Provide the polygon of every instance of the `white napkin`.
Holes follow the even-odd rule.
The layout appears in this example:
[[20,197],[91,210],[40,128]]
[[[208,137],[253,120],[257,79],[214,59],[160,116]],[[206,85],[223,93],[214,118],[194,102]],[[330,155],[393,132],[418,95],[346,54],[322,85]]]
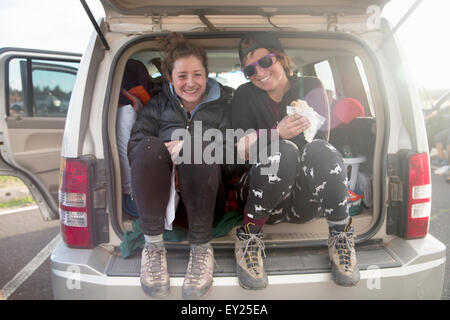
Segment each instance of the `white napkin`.
[[319,128],[322,126],[326,119],[311,108],[307,103],[307,102],[299,99],[297,100],[298,106],[287,106],[286,109],[287,115],[290,116],[296,113],[307,118],[310,122],[311,126],[303,132],[306,141],[311,142],[314,138]]
[[174,164],[171,176],[171,181],[170,192],[169,201],[166,209],[165,224],[165,229],[168,230],[172,230],[172,225],[175,218],[175,214],[176,210],[179,200],[179,196],[175,188],[175,171],[176,169]]

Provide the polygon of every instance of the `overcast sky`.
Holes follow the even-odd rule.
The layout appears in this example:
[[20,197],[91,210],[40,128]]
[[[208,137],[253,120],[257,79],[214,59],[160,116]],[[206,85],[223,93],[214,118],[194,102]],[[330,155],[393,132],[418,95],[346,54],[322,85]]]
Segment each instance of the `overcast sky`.
[[[83,53],[93,30],[92,26],[79,0],[0,0],[0,47],[10,46],[76,52]],[[450,0],[424,0],[418,8],[404,25],[398,30],[397,34],[402,44],[407,62],[418,85],[429,89],[450,88],[450,17]],[[392,0],[383,11],[383,15],[395,24],[407,10],[416,0]],[[98,0],[86,0],[96,18],[104,16],[103,8]]]

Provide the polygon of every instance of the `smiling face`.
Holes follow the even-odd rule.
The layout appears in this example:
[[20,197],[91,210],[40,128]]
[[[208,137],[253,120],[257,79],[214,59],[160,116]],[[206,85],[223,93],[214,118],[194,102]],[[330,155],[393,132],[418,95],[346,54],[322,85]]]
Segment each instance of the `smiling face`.
[[[257,65],[256,68],[256,72],[250,79],[253,84],[259,88],[267,92],[272,99],[276,101],[280,101],[287,89],[289,85],[285,70],[276,57],[273,57],[274,63],[270,67],[265,69]],[[246,65],[253,63],[257,61],[266,55],[270,54],[270,51],[264,48],[258,48],[246,56],[244,61]]]
[[174,88],[176,93],[187,110],[190,111],[203,100],[203,96],[206,90],[207,78],[206,72],[200,60],[196,57],[191,55],[191,56],[179,58],[174,63],[170,81]]

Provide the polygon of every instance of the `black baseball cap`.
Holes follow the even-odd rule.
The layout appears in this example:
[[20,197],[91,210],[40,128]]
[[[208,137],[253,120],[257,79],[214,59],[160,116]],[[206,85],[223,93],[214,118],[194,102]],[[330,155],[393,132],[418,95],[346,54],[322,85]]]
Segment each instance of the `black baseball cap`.
[[[239,57],[242,64],[243,59],[248,53],[253,51],[259,48],[269,48],[284,52],[284,50],[278,37],[269,32],[256,32],[252,33],[248,33],[241,37],[238,48]],[[251,45],[249,47],[243,48],[242,45],[245,41]]]

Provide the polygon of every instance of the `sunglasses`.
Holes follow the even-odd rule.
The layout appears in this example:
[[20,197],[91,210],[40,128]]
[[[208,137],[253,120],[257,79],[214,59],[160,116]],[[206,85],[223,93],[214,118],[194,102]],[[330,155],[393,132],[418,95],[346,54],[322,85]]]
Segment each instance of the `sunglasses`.
[[273,59],[271,59],[277,55],[274,53],[270,53],[257,61],[247,65],[241,69],[246,78],[249,78],[256,74],[256,65],[259,65],[261,68],[266,69],[272,66],[273,64]]

